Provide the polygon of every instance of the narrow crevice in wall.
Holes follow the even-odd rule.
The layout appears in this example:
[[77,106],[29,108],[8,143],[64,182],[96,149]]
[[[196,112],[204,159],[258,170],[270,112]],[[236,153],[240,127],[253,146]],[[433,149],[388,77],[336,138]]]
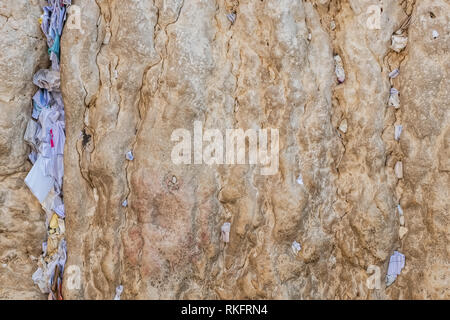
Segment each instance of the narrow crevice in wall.
[[38,268],[31,278],[43,293],[48,294],[48,300],[62,300],[62,280],[67,258],[64,197],[63,187],[64,165],[65,130],[65,116],[63,98],[60,89],[60,40],[62,35],[68,7],[72,4],[70,0],[49,0],[48,5],[43,8],[44,12],[39,21],[42,30],[46,37],[51,65],[50,69],[41,69],[33,76],[33,83],[39,88],[32,100],[32,119],[28,123],[25,139],[30,145],[32,150],[29,159],[34,165],[24,181],[41,204],[46,216],[47,239],[42,244],[42,254],[39,258]]

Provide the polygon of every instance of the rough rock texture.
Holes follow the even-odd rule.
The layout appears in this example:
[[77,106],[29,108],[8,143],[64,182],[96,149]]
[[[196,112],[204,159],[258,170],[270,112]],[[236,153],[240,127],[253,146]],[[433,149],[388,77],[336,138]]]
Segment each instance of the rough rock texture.
[[[81,30],[65,27],[61,45],[61,81],[66,113],[65,175],[64,180],[68,257],[64,281],[64,297],[70,299],[112,299],[119,284],[124,285],[123,299],[265,299],[413,299],[450,298],[449,218],[450,124],[449,98],[450,43],[449,32],[450,6],[449,0],[312,0],[308,1],[276,0],[73,0],[81,15]],[[11,251],[19,257],[16,274],[0,268],[0,283],[8,283],[7,289],[0,288],[1,297],[39,297],[29,278],[35,266],[23,248],[37,256],[44,232],[38,205],[21,182],[30,166],[26,162],[27,149],[21,139],[26,125],[33,88],[31,78],[39,63],[45,42],[33,23],[20,30],[8,21],[2,28],[11,28],[11,43],[23,38],[25,48],[12,54],[21,68],[17,74],[7,55],[0,56],[1,83],[0,104],[11,111],[1,113],[0,200],[7,199],[0,209],[0,260]],[[194,121],[201,121],[204,128],[215,128],[224,133],[226,128],[277,128],[280,136],[279,171],[274,175],[261,176],[259,165],[175,165],[171,159],[173,131],[181,127],[193,132]],[[395,282],[387,289],[384,282],[390,256],[397,249],[406,256],[406,266]],[[400,28],[408,38],[407,48],[398,52],[391,50],[391,36]],[[369,289],[367,268],[380,267],[381,289]],[[31,5],[13,15],[17,19],[36,20],[40,10]],[[374,4],[382,7],[379,30],[368,26]],[[345,72],[345,83],[337,84],[334,55],[340,55]],[[388,106],[391,85],[400,91],[400,109]],[[222,223],[231,222],[230,243],[224,244],[220,238]],[[399,202],[404,212],[406,232],[400,240]],[[398,180],[393,168],[401,160],[404,178]],[[404,126],[399,142],[394,139],[395,124]],[[296,256],[290,247],[294,240],[302,245]],[[1,2],[0,21],[10,14]],[[401,74],[390,80],[388,74],[397,67]],[[127,161],[124,155],[132,149],[135,160]],[[236,20],[233,25],[226,15],[236,11]],[[14,292],[17,281],[26,287]],[[1,39],[1,45],[10,48],[10,43]],[[303,186],[295,181],[301,175]],[[440,35],[433,40],[433,29]],[[121,205],[126,198],[129,206]]]
[[[401,247],[408,260],[404,277],[400,277],[397,285],[392,288],[391,294],[392,298],[450,298],[450,235],[449,231],[450,207],[450,113],[449,109],[450,93],[450,37],[449,33],[450,11],[450,1],[417,1],[414,15],[416,19],[409,28],[410,44],[407,57],[402,64],[403,75],[399,78],[402,108],[398,115],[404,126],[400,145],[403,158],[404,180],[398,184],[396,190],[405,213],[405,222],[408,232]],[[432,36],[434,29],[441,35],[435,40]]]
[[[81,288],[64,288],[67,298],[113,298],[115,286],[124,284],[123,299],[220,298],[282,298],[293,299],[320,298],[376,299],[383,298],[449,298],[448,214],[449,210],[449,47],[448,26],[450,10],[448,1],[294,1],[160,1],[74,0],[81,8],[82,30],[66,30],[62,41],[62,84],[67,113],[67,131],[65,187],[66,194],[69,264],[81,269]],[[196,165],[174,165],[171,160],[171,133],[178,128],[193,130],[194,121],[201,121],[204,128],[255,128],[278,128],[280,132],[280,161],[278,174],[263,177],[256,166]],[[406,267],[393,285],[386,289],[383,281],[390,255],[398,248],[406,255]],[[401,75],[391,82],[401,91],[401,109],[388,107],[390,84],[388,73],[399,66]],[[407,48],[399,53],[390,50],[392,33],[402,28],[409,37]],[[370,291],[366,285],[368,265],[381,267],[381,289]],[[368,29],[369,5],[382,4],[381,29]],[[333,56],[340,54],[346,74],[345,83],[337,85]],[[404,207],[407,235],[399,240],[399,218],[395,208],[399,202]],[[220,240],[220,226],[231,221],[230,242],[225,246]],[[393,140],[395,123],[405,126],[400,143]],[[401,159],[404,167],[403,179],[396,179],[393,166]],[[294,239],[303,245],[296,257],[290,247]],[[124,153],[132,149],[136,160],[127,162]],[[236,11],[236,22],[232,25],[225,14]],[[305,185],[295,183],[300,173]],[[345,122],[346,133],[337,130]],[[433,29],[441,36],[432,40]],[[120,206],[128,198],[128,207]]]
[[31,98],[37,89],[32,82],[33,74],[39,69],[46,66],[46,44],[39,27],[37,21],[41,13],[41,7],[39,1],[18,0],[16,1],[0,1],[0,111],[0,266],[0,299],[38,299],[44,297],[31,279],[31,275],[35,271],[37,258],[41,252],[41,245],[45,238],[45,218],[41,211],[41,206],[25,185],[24,179],[31,167],[31,163],[27,160],[29,150],[23,138],[27,123],[31,116]]

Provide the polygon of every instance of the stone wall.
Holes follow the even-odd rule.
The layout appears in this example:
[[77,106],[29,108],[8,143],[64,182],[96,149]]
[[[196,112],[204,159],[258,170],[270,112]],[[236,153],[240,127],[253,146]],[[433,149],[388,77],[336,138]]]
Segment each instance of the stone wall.
[[[449,120],[449,33],[450,3],[445,0],[354,0],[344,1],[240,0],[73,0],[80,12],[81,29],[66,26],[61,45],[61,83],[66,113],[66,134],[64,192],[68,254],[64,284],[65,299],[113,299],[117,285],[125,287],[121,299],[408,299],[450,298],[449,249],[450,131]],[[23,134],[31,109],[32,75],[45,60],[45,43],[35,21],[40,15],[39,7],[23,0],[0,6],[0,26],[7,35],[0,43],[6,53],[0,56],[0,103],[4,111],[0,116],[0,180],[0,249],[0,277],[2,298],[39,298],[30,279],[45,231],[38,203],[22,183],[29,166]],[[192,132],[195,121],[224,133],[227,128],[257,129],[274,128],[279,130],[279,171],[273,175],[262,175],[258,165],[176,165],[171,159],[173,130],[184,128]],[[406,255],[406,266],[393,284],[386,289],[384,278],[394,249]],[[380,268],[381,288],[370,290],[366,284],[369,266]],[[408,39],[407,47],[397,53],[391,49],[391,36],[400,29]],[[341,56],[346,80],[341,84],[336,80],[334,56]],[[400,109],[388,106],[391,86],[400,91]],[[373,6],[382,7],[379,30],[368,23],[373,17]],[[231,221],[230,243],[221,242],[221,225]],[[404,209],[404,228],[401,234],[397,205]],[[404,126],[399,140],[394,140],[394,125]],[[290,247],[294,240],[302,245],[297,255]],[[402,177],[393,169],[399,161],[403,166]],[[400,76],[390,80],[388,73],[397,68]],[[124,155],[131,150],[135,159],[129,162]],[[235,11],[235,22],[226,17]]]
[[37,259],[42,249],[41,243],[45,240],[45,217],[38,202],[25,185],[24,180],[32,164],[27,160],[30,150],[23,138],[26,127],[32,111],[31,99],[37,89],[32,82],[33,74],[39,69],[47,66],[47,52],[46,43],[40,29],[38,21],[41,14],[41,1],[15,0],[13,1],[0,1],[0,8],[0,116],[0,299],[39,299],[44,297],[33,283],[31,277],[37,266]]

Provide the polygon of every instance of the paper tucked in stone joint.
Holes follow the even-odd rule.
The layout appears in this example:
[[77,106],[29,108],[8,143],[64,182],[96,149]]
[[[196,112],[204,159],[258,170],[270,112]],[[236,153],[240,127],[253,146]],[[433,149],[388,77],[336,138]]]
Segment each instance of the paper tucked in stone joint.
[[398,212],[401,217],[403,215],[403,211],[399,203],[397,206],[397,208]]
[[230,242],[229,241],[229,236],[231,223],[227,222],[222,225],[221,230],[222,241],[226,243]]
[[116,293],[114,299],[115,300],[120,300],[121,295],[123,291],[123,287],[124,286],[120,285],[116,287]]
[[335,72],[339,83],[343,83],[344,82],[346,77],[345,75],[345,71],[344,69],[342,60],[340,56],[339,55],[335,55],[334,57],[335,63]]
[[408,38],[402,35],[393,35],[392,38],[392,42],[391,47],[395,52],[399,52],[401,51],[407,46]]
[[395,250],[393,254],[390,258],[387,275],[386,278],[386,286],[390,286],[396,279],[397,277],[401,272],[405,265],[405,256],[399,252]]
[[300,185],[304,185],[303,178],[302,180],[302,176],[300,173],[296,180],[296,182]]
[[398,161],[395,165],[394,170],[395,174],[398,179],[402,179],[403,177],[403,165],[401,161]]
[[44,159],[42,156],[38,156],[38,157],[30,172],[28,174],[25,179],[25,182],[35,196],[39,201],[42,204],[47,197],[48,194],[52,188],[54,184],[54,179],[50,176],[45,174],[45,168]]
[[399,221],[401,226],[404,226],[405,222],[404,216],[400,216]]
[[226,15],[228,20],[230,21],[232,25],[235,23],[236,19],[236,15],[233,11],[232,13],[230,13]]
[[439,34],[437,30],[433,30],[432,33],[432,37],[433,39],[437,39],[439,36]]
[[292,249],[294,254],[297,255],[300,250],[301,250],[301,246],[297,241],[293,241],[292,245],[291,246]]
[[398,69],[395,69],[389,73],[389,78],[393,79],[396,78],[399,74],[400,73]]
[[347,119],[343,119],[340,124],[339,126],[339,130],[343,132],[344,133],[346,133],[348,128]]
[[128,151],[126,154],[126,159],[130,161],[134,160],[134,157],[132,151]]
[[31,146],[35,149],[37,150],[38,146],[38,142],[36,138],[39,132],[40,128],[39,124],[35,121],[31,119],[28,122],[24,137],[24,140]]
[[[66,243],[63,238],[60,242],[56,253],[51,256],[49,260],[46,261],[42,255],[40,258],[39,267],[32,276],[32,279],[39,288],[42,293],[49,293],[52,285],[55,272],[57,264],[59,267],[60,273],[62,274],[64,270],[67,257],[67,252]],[[47,254],[47,252],[44,253]]]
[[60,91],[60,72],[55,70],[47,69],[41,69],[34,75],[33,79],[33,83],[37,86],[48,91]]
[[390,89],[389,105],[394,107],[397,109],[400,107],[399,92],[397,89],[393,88]]
[[397,142],[400,138],[400,136],[402,132],[403,126],[401,125],[395,125],[394,136],[394,137]]

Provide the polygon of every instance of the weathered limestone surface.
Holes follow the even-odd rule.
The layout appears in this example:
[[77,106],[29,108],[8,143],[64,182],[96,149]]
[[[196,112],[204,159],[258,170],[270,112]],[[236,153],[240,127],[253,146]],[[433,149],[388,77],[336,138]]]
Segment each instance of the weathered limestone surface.
[[9,1],[1,0],[0,5],[0,123],[0,299],[39,299],[44,297],[31,279],[31,275],[35,271],[37,259],[41,252],[41,245],[45,238],[45,219],[40,206],[23,181],[32,166],[27,159],[30,151],[23,138],[27,123],[31,116],[31,98],[37,89],[32,82],[33,74],[39,69],[46,66],[46,44],[37,22],[41,12],[39,1],[31,1],[25,0]]
[[[313,0],[307,1],[275,0],[72,0],[80,10],[81,29],[65,27],[61,45],[61,82],[66,114],[66,134],[64,192],[68,254],[63,290],[65,299],[113,299],[117,285],[124,285],[123,299],[424,299],[450,298],[449,209],[450,134],[449,105],[450,40],[449,36],[450,4],[448,0]],[[33,73],[45,59],[45,43],[35,22],[40,13],[39,7],[23,0],[0,2],[0,26],[8,36],[0,40],[4,54],[0,55],[0,127],[2,134],[0,140],[0,259],[8,268],[0,267],[0,298],[40,298],[38,290],[32,286],[31,275],[36,266],[30,256],[38,256],[45,229],[39,206],[22,182],[30,167],[23,135],[30,112]],[[227,128],[279,128],[279,171],[273,175],[261,175],[259,165],[175,165],[171,159],[173,131],[181,127],[193,132],[194,122],[199,120],[205,129],[216,128],[224,135]],[[387,289],[384,281],[390,256],[395,249],[406,255],[406,265],[398,279]],[[391,36],[400,28],[408,38],[407,48],[397,53],[391,49]],[[380,267],[381,288],[368,289],[368,267]],[[367,22],[373,5],[382,5],[380,28],[370,28]],[[337,84],[334,56],[340,55],[345,71],[345,82]],[[400,109],[388,106],[391,85],[400,91]],[[231,222],[230,242],[225,245],[219,236],[224,222]],[[406,233],[401,232],[397,203],[403,208]],[[393,169],[399,160],[403,166],[403,179],[398,179]],[[399,142],[394,139],[394,124],[404,125]],[[295,239],[302,247],[296,256],[290,246]],[[232,25],[225,14],[236,11],[236,21]],[[397,67],[401,74],[390,80],[388,74]],[[132,149],[135,160],[127,161],[124,155]],[[303,185],[295,182],[301,174]],[[434,40],[433,29],[440,35]]]
[[[113,298],[115,286],[124,284],[123,298],[222,298],[354,298],[449,298],[448,212],[449,170],[448,22],[450,11],[448,1],[382,1],[381,29],[367,28],[368,8],[378,1],[105,1],[74,0],[81,8],[82,30],[66,30],[63,40],[63,89],[67,114],[67,134],[65,183],[69,255],[68,264],[81,268],[80,290],[65,288],[69,298]],[[201,121],[204,128],[280,129],[280,163],[277,175],[261,176],[256,166],[176,165],[171,162],[171,133],[178,128],[193,130],[194,121]],[[406,255],[406,268],[393,285],[385,289],[384,280],[390,255],[398,248]],[[391,84],[387,74],[398,66],[402,74],[391,83],[401,91],[401,109],[387,106]],[[398,53],[390,49],[392,34],[401,27],[410,38],[406,49]],[[368,265],[381,267],[381,290],[369,290],[366,285]],[[338,86],[334,72],[334,54],[341,55],[347,80]],[[400,241],[397,203],[403,205],[408,234]],[[230,243],[225,246],[220,240],[220,226],[231,221]],[[401,159],[404,165],[404,179],[396,179],[393,166]],[[394,140],[394,123],[402,123],[405,129],[399,143]],[[294,257],[290,245],[296,239],[303,249]],[[236,11],[237,21],[232,25],[225,14]],[[132,149],[136,160],[127,162],[124,153]],[[345,132],[336,130],[344,120],[348,126]],[[441,36],[432,40],[431,33],[435,28]],[[300,173],[305,185],[295,183]],[[128,198],[128,208],[120,206]]]
[[[404,180],[398,184],[396,190],[405,213],[405,224],[409,232],[403,240],[402,251],[409,259],[404,277],[400,277],[397,285],[392,288],[391,294],[392,298],[450,298],[450,236],[449,231],[450,193],[450,114],[449,110],[450,92],[450,37],[449,33],[450,5],[449,1],[438,1],[417,1],[414,15],[416,19],[409,28],[410,44],[406,58],[402,65],[403,75],[399,78],[402,104],[400,118],[405,130],[400,143],[404,165]],[[433,30],[437,30],[440,36],[436,39],[432,38]]]

